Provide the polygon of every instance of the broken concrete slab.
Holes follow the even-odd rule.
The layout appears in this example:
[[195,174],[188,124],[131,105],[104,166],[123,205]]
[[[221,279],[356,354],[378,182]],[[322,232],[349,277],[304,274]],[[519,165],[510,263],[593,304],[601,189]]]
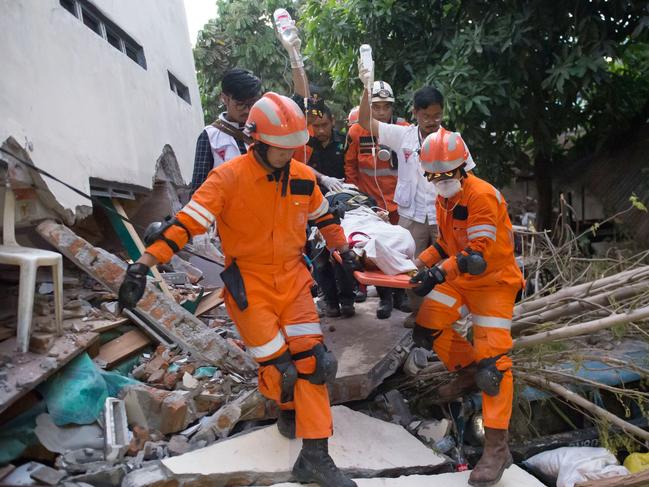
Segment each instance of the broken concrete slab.
[[15,350],[17,345],[15,337],[0,342],[0,363],[3,369],[2,387],[0,387],[0,414],[16,401],[49,377],[98,340],[99,334],[91,332],[68,334],[56,338],[47,355],[43,355],[30,352],[16,355]]
[[114,466],[110,466],[105,463],[96,470],[68,478],[67,481],[80,483],[83,482],[91,485],[94,487],[121,487],[123,479],[127,473],[127,466],[123,464],[119,464]]
[[395,309],[389,319],[381,320],[376,319],[376,309],[378,305],[378,299],[370,298],[363,303],[357,303],[355,316],[343,319],[337,318],[322,318],[322,327],[328,348],[333,351],[338,360],[338,370],[335,384],[330,388],[332,404],[336,404],[367,398],[370,394],[383,380],[397,371],[407,356],[407,351],[410,346],[412,331],[403,327],[403,323],[408,314]]
[[51,452],[62,453],[83,448],[100,449],[104,447],[104,436],[102,428],[98,424],[82,425],[57,426],[49,414],[43,413],[36,417],[36,425],[34,432],[41,444]]
[[[437,485],[447,487],[466,487],[470,471],[449,473],[425,476],[419,475],[404,476],[395,478],[354,479],[359,487],[428,487]],[[506,470],[500,482],[494,485],[494,487],[544,487],[544,484],[514,464],[513,466]],[[318,487],[314,484],[280,483],[271,487]]]
[[[183,455],[162,460],[162,464],[168,471],[171,478],[183,478],[183,485],[234,485],[269,484],[290,480],[292,467],[301,449],[301,440],[289,440],[280,435],[277,427],[273,425],[231,438]],[[424,445],[400,426],[375,419],[342,406],[332,407],[335,432],[330,442],[329,451],[336,464],[347,473],[359,477],[370,477],[411,473],[432,473],[448,462],[446,458],[436,453]]]
[[243,394],[234,400],[220,408],[212,415],[203,417],[195,432],[193,432],[192,444],[202,441],[210,443],[228,436],[239,421],[248,420],[259,420],[277,417],[278,412],[278,408],[275,403],[267,399],[260,394],[258,390],[254,390]]
[[416,433],[419,438],[426,443],[430,445],[434,445],[445,437],[451,433],[452,425],[451,421],[445,418],[440,420],[433,419],[429,420],[424,420],[417,428]]
[[[153,283],[149,282],[142,300],[138,304],[137,311],[151,323],[158,323],[167,335],[174,339],[182,348],[193,354],[196,358],[225,369],[252,376],[257,367],[252,357],[232,343],[224,339],[174,301],[167,298]],[[126,264],[116,256],[100,248],[95,247],[85,240],[79,237],[70,229],[48,219],[37,226],[38,233],[70,260],[113,292],[117,293],[124,276]]]
[[38,483],[31,478],[30,474],[38,468],[41,464],[32,461],[19,466],[14,469],[2,479],[2,485],[15,486],[38,485]]
[[66,472],[54,469],[45,465],[39,465],[34,469],[30,473],[31,478],[36,480],[47,485],[57,485],[67,474]]
[[190,393],[185,391],[167,391],[147,386],[143,384],[127,386],[121,394],[124,400],[129,426],[138,425],[148,430],[154,430],[165,434],[178,432],[184,429],[197,418],[196,413]]

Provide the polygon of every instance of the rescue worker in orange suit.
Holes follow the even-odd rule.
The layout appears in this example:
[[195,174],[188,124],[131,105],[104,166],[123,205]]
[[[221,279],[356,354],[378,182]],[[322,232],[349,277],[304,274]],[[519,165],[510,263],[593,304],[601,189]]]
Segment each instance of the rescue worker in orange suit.
[[289,98],[273,93],[267,93],[251,107],[247,126],[254,143],[248,153],[235,158],[214,169],[186,206],[152,238],[157,238],[136,263],[129,266],[118,296],[122,307],[134,307],[142,296],[149,267],[167,261],[195,235],[201,234],[216,220],[226,260],[226,268],[221,275],[226,286],[225,301],[228,312],[234,321],[249,352],[259,363],[258,381],[261,394],[279,403],[281,411],[277,427],[284,436],[303,438],[303,447],[293,468],[294,475],[301,482],[313,482],[325,487],[356,486],[335,465],[328,453],[328,439],[332,434],[333,428],[327,384],[335,380],[337,361],[325,346],[317,312],[310,292],[312,280],[303,260],[307,221],[317,225],[324,236],[330,249],[338,249],[349,271],[360,268],[358,258],[349,248],[339,222],[329,211],[328,203],[317,186],[314,175],[306,165],[290,159],[295,149],[308,141],[305,117],[297,105]]
[[[394,201],[394,195],[397,182],[397,154],[386,146],[381,146],[377,133],[372,134],[358,123],[354,123],[350,126],[347,138],[347,148],[345,156],[345,174],[346,182],[356,185],[363,192],[374,198],[380,206],[384,207],[389,213],[390,223],[397,225],[399,219],[398,206]],[[377,121],[405,126],[410,125],[404,120],[393,116],[394,93],[391,87],[386,81],[374,81],[370,100],[373,116]],[[390,317],[393,307],[405,312],[411,312],[405,291],[401,289],[377,288],[380,300],[376,313],[378,319],[386,319]]]
[[[515,299],[523,284],[523,277],[515,261],[512,228],[504,198],[495,187],[464,170],[468,154],[466,146],[460,135],[442,128],[425,139],[420,152],[420,160],[426,179],[434,184],[438,195],[436,201],[439,236],[436,242],[419,255],[417,264],[427,266],[412,278],[415,293],[425,298],[416,318],[413,338],[416,345],[434,350],[449,370],[458,372],[456,378],[450,383],[440,388],[438,400],[446,402],[473,391],[481,390],[485,435],[483,455],[470,475],[469,484],[478,487],[491,486],[499,481],[505,469],[513,463],[508,446],[508,429],[512,410],[513,392],[512,362],[508,355],[512,347],[511,324]],[[466,313],[471,313],[473,326],[473,345],[453,329],[452,324]]]

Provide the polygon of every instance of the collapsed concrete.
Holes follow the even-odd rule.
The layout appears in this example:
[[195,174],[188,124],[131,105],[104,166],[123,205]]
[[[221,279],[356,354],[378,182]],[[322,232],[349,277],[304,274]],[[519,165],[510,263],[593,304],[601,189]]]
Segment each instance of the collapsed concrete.
[[[470,471],[465,472],[447,473],[426,476],[422,475],[418,475],[404,476],[396,478],[390,478],[354,479],[359,487],[429,487],[435,485],[447,487],[466,487]],[[500,482],[498,482],[497,487],[543,487],[543,484],[534,477],[515,465],[506,470]],[[280,484],[276,484],[271,487],[316,487],[315,484],[309,484],[284,483]]]
[[[175,302],[166,298],[150,281],[137,309],[151,322],[160,323],[164,328],[163,332],[168,334],[184,349],[208,363],[216,365],[224,369],[247,375],[251,375],[256,369],[256,365],[252,358],[232,342],[226,341],[202,322]],[[37,226],[37,232],[69,259],[113,292],[117,292],[122,282],[126,266],[122,260],[100,248],[93,247],[90,243],[74,234],[69,228],[51,221],[46,221]]]
[[[163,460],[160,465],[130,474],[124,479],[124,485],[144,487],[162,487],[173,479],[183,486],[267,485],[291,480],[291,469],[301,449],[301,440],[289,440],[281,436],[276,426],[272,425],[230,438],[192,452]],[[400,426],[372,418],[343,406],[332,407],[335,429],[334,435],[330,441],[330,453],[336,464],[347,473],[356,477],[375,477],[419,473],[433,473],[446,465],[450,460],[428,448]]]

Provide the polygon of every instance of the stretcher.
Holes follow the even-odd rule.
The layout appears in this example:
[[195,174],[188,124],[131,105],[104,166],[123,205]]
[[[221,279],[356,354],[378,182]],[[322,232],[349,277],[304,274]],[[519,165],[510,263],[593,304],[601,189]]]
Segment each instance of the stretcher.
[[[407,274],[388,275],[378,270],[365,270],[361,271],[354,271],[354,278],[360,283],[364,285],[371,285],[381,287],[388,287],[393,288],[408,289],[416,286],[410,280],[411,276]],[[333,253],[334,258],[342,265],[342,259],[337,251]]]

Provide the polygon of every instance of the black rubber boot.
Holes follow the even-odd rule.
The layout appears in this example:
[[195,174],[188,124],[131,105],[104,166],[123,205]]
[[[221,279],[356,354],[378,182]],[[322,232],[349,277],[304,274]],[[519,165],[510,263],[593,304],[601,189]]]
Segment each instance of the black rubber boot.
[[405,289],[395,289],[393,292],[393,298],[394,308],[395,308],[403,312],[409,313],[412,312],[412,308],[410,307],[408,297],[406,294]]
[[365,286],[363,286],[357,285],[355,289],[354,290],[354,301],[357,303],[365,302],[367,298],[367,294]]
[[393,309],[393,302],[392,289],[390,288],[377,287],[377,291],[380,299],[378,309],[377,307],[376,315],[378,319],[386,319],[390,317]]
[[355,311],[354,302],[353,299],[350,303],[345,301],[341,302],[340,309],[341,313],[343,317],[350,317],[355,315]]
[[293,468],[293,473],[297,481],[303,483],[313,482],[322,487],[357,487],[357,484],[342,473],[335,464],[328,453],[328,439],[307,439],[303,440],[303,447]]
[[295,411],[293,410],[280,410],[277,422],[277,426],[280,433],[285,437],[289,439],[294,439],[296,434]]
[[328,302],[326,302],[325,305],[324,312],[326,317],[340,317],[341,315],[341,311],[338,303]]

